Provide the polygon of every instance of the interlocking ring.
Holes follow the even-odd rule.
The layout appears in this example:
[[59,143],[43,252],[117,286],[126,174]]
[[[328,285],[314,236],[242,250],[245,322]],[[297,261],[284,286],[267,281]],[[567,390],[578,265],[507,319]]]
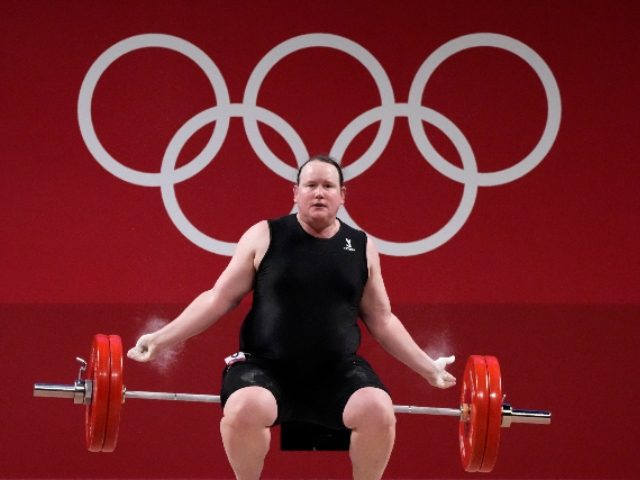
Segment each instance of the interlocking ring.
[[[174,225],[194,244],[210,252],[228,256],[232,255],[236,244],[215,239],[203,233],[190,222],[180,207],[175,192],[175,185],[199,173],[215,158],[226,137],[231,117],[241,117],[251,146],[261,161],[276,174],[290,181],[295,180],[296,170],[276,156],[263,140],[257,122],[267,124],[287,142],[299,166],[309,155],[303,140],[286,120],[271,111],[257,105],[258,92],[266,75],[281,60],[288,55],[307,48],[320,47],[338,50],[355,58],[368,70],[379,92],[381,105],[362,113],[348,124],[336,139],[330,150],[332,157],[341,158],[354,138],[368,126],[380,121],[377,134],[371,145],[359,158],[344,168],[345,180],[353,179],[368,169],[381,155],[388,144],[396,117],[407,117],[412,137],[423,158],[440,173],[464,186],[460,204],[449,221],[436,232],[422,239],[406,242],[392,242],[370,235],[376,242],[381,253],[396,256],[412,256],[432,251],[450,240],[462,227],[472,211],[479,186],[496,186],[511,182],[527,174],[541,162],[550,150],[558,133],[561,115],[561,100],[556,80],[544,60],[532,49],[516,39],[503,35],[488,33],[466,35],[447,42],[433,52],[420,66],[411,85],[407,103],[396,102],[389,78],[377,59],[362,46],[344,37],[331,34],[316,33],[298,36],[285,41],[268,52],[256,66],[248,80],[242,103],[231,103],[226,84],[217,66],[202,50],[182,38],[161,34],[138,35],[120,41],[102,53],[89,69],[82,83],[78,100],[78,119],[82,136],[91,154],[108,171],[120,179],[136,185],[160,187],[164,206]],[[446,116],[420,104],[429,77],[443,61],[460,51],[476,47],[495,47],[511,52],[526,62],[538,76],[544,89],[548,105],[546,124],[540,140],[527,156],[511,167],[496,172],[479,172],[472,149],[463,133]],[[93,93],[102,74],[117,58],[138,49],[151,47],[165,48],[181,53],[196,63],[212,85],[218,104],[197,114],[180,127],[167,146],[160,171],[156,173],[138,171],[124,165],[111,156],[99,141],[93,126],[91,108]],[[462,167],[456,166],[441,156],[429,142],[421,122],[427,122],[446,134],[461,157]],[[202,127],[215,121],[211,137],[201,152],[186,164],[176,168],[179,153],[191,136]],[[339,215],[352,225],[359,226],[343,207]]]
[[174,36],[159,34],[146,34],[128,38],[117,43],[102,53],[89,69],[81,85],[78,102],[78,116],[81,134],[89,150],[96,160],[109,172],[124,181],[141,186],[159,186],[167,179],[162,176],[169,175],[176,184],[192,177],[205,168],[217,154],[222,145],[229,126],[229,115],[221,117],[211,138],[203,150],[195,159],[172,172],[151,173],[138,171],[125,166],[112,157],[102,145],[97,136],[93,124],[91,109],[93,94],[100,77],[112,63],[123,55],[142,48],[157,47],[173,50],[184,55],[196,63],[206,75],[213,88],[219,107],[229,106],[229,96],[226,84],[217,66],[204,52],[189,42]]

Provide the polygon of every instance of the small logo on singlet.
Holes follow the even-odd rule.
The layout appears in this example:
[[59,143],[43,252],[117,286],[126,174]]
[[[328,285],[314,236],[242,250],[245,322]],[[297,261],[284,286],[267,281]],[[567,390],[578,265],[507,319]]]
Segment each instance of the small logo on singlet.
[[355,252],[355,248],[353,248],[351,243],[351,239],[347,238],[346,239],[346,245],[344,246],[344,250]]

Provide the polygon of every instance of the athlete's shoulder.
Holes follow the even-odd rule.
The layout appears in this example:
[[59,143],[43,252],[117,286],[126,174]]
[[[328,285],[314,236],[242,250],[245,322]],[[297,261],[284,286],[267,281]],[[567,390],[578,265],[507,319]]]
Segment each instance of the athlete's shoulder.
[[338,217],[338,219],[341,225],[341,232],[345,235],[355,237],[359,237],[366,240],[367,236],[366,232],[360,229],[354,227],[346,223]]
[[267,220],[263,220],[256,223],[247,229],[241,237],[237,245],[252,248],[254,248],[263,244],[269,240],[269,226]]
[[288,214],[286,215],[270,219],[266,221],[270,225],[283,225],[283,226],[296,224],[295,223],[297,222],[295,214]]

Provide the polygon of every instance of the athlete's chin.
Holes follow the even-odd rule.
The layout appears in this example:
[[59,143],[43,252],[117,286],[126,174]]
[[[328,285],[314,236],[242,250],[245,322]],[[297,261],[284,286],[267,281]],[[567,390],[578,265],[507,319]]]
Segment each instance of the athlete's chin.
[[326,207],[311,207],[308,212],[310,218],[319,219],[330,219],[336,216],[336,212],[332,212],[331,210]]
[[302,212],[302,218],[306,218],[308,222],[317,224],[330,222],[334,220],[336,216],[336,212],[332,212],[331,210],[326,207],[312,207]]

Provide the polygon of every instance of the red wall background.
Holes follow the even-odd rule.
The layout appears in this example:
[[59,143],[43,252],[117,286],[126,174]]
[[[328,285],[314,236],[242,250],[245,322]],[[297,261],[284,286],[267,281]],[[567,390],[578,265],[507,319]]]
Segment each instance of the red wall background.
[[[252,71],[271,49],[301,34],[329,33],[357,43],[375,57],[388,76],[396,103],[406,103],[415,73],[430,54],[451,39],[482,32],[506,35],[532,48],[547,64],[560,90],[562,112],[559,131],[543,161],[524,176],[504,185],[479,187],[472,212],[457,233],[439,247],[415,256],[382,255],[384,277],[396,312],[430,354],[456,353],[453,372],[460,377],[466,356],[475,353],[495,354],[501,361],[505,391],[514,407],[553,410],[551,427],[516,426],[504,431],[494,478],[637,478],[637,401],[640,294],[638,164],[638,6],[632,1],[345,2],[247,1],[2,2],[2,118],[0,347],[1,409],[0,478],[231,478],[218,436],[219,409],[215,406],[158,404],[131,400],[125,406],[117,451],[112,454],[90,454],[84,450],[82,409],[68,401],[31,398],[35,381],[71,383],[76,375],[75,356],[86,356],[93,333],[120,333],[128,347],[154,319],[171,319],[199,292],[213,283],[229,258],[198,247],[177,229],[166,212],[159,187],[137,186],[115,177],[94,159],[81,135],[77,112],[80,87],[94,61],[114,44],[138,34],[159,33],[186,39],[209,56],[225,79],[231,104],[240,104]],[[438,66],[423,92],[422,104],[447,118],[466,137],[481,173],[511,168],[537,144],[545,126],[548,104],[540,80],[526,62],[506,50],[483,47],[463,50]],[[169,140],[190,118],[219,101],[201,70],[184,56],[166,49],[145,47],[122,56],[103,73],[93,94],[92,117],[99,140],[120,163],[138,171],[159,172]],[[351,216],[373,236],[397,242],[410,241],[436,233],[456,212],[464,187],[427,164],[415,144],[405,117],[397,117],[390,140],[371,168],[349,182],[347,204]],[[309,152],[327,152],[352,119],[381,103],[369,72],[351,56],[329,48],[311,48],[286,56],[270,70],[260,88],[257,104],[289,122]],[[291,192],[288,182],[267,169],[251,146],[241,118],[234,116],[216,158],[199,173],[174,187],[184,214],[203,234],[233,243],[253,222],[291,210]],[[236,349],[238,327],[247,303],[186,346],[175,362],[163,368],[125,363],[127,387],[137,390],[218,392],[223,357]],[[400,416],[397,441],[387,478],[460,478],[455,420]],[[392,389],[396,403],[456,406],[458,391],[434,391],[366,339],[362,348]],[[284,453],[273,447],[264,478],[348,478],[348,460],[343,453]],[[453,165],[463,165],[452,139],[431,125],[424,126],[438,151]],[[286,163],[295,166],[295,157],[281,133],[262,124],[266,144]],[[342,162],[353,164],[375,139],[380,123],[374,123],[351,143]],[[185,166],[201,150],[214,130],[210,123],[189,139],[177,162]]]

